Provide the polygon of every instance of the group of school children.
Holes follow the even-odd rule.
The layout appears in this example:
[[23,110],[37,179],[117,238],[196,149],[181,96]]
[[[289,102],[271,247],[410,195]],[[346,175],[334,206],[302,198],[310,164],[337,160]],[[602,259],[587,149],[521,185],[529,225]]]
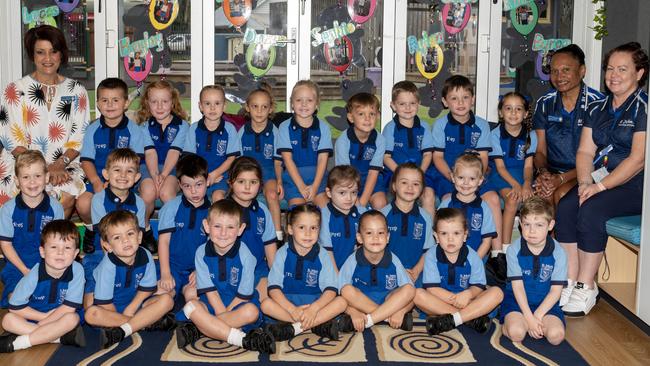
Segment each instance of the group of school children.
[[[245,104],[247,123],[238,130],[223,119],[225,92],[216,85],[202,89],[199,107],[204,117],[190,126],[176,90],[166,81],[150,83],[142,97],[138,125],[125,116],[128,89],[121,79],[106,79],[97,87],[97,104],[102,116],[87,127],[81,154],[82,167],[88,180],[87,191],[76,202],[80,217],[87,223],[82,264],[77,263],[80,238],[76,225],[64,219],[61,205],[44,192],[47,179],[45,160],[39,152],[29,151],[17,157],[15,167],[20,194],[0,208],[0,243],[7,262],[2,272],[4,306],[10,307],[1,324],[0,352],[10,352],[45,343],[85,346],[81,321],[100,328],[100,345],[106,349],[138,331],[170,331],[175,328],[176,345],[183,349],[205,335],[248,350],[275,353],[275,342],[286,340],[308,330],[323,338],[338,340],[340,332],[359,332],[381,322],[408,332],[413,328],[413,308],[426,316],[426,331],[433,336],[464,324],[481,333],[487,332],[496,313],[504,324],[503,333],[515,342],[528,335],[557,345],[564,339],[564,318],[558,302],[566,280],[566,259],[562,248],[548,235],[554,224],[553,205],[533,195],[531,184],[535,137],[522,124],[528,112],[525,97],[512,92],[498,104],[502,123],[491,132],[488,123],[471,112],[474,99],[472,83],[461,75],[446,80],[441,99],[450,112],[430,127],[418,118],[419,96],[414,84],[404,81],[393,86],[391,107],[397,113],[380,134],[375,130],[380,106],[375,95],[360,93],[346,103],[350,127],[332,144],[329,127],[315,116],[319,101],[319,88],[311,81],[298,81],[291,94],[293,116],[276,127],[270,120],[276,105],[268,87],[252,91]],[[157,198],[165,202],[159,212],[158,247],[139,244],[153,240],[149,222]],[[503,252],[502,237],[509,244],[515,213],[520,205],[521,237]],[[280,202],[283,198],[289,202],[285,239],[281,223]],[[328,159],[333,152],[336,166],[327,173]],[[503,216],[497,189],[507,203]],[[267,204],[256,199],[262,190]],[[442,198],[436,213],[435,196]],[[158,251],[159,267],[151,254]]]

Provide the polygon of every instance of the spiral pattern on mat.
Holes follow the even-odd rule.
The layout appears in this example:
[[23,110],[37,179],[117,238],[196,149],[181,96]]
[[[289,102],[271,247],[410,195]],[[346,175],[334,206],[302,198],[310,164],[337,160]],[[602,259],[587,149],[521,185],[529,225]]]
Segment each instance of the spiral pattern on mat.
[[407,333],[402,333],[395,335],[390,338],[390,346],[395,350],[413,357],[424,358],[445,358],[452,357],[463,351],[463,344],[454,338],[444,335],[431,336],[424,332],[411,332]]
[[236,356],[247,352],[245,349],[231,345],[225,342],[204,337],[197,341],[191,346],[185,348],[185,352],[195,356],[205,357],[224,358]]

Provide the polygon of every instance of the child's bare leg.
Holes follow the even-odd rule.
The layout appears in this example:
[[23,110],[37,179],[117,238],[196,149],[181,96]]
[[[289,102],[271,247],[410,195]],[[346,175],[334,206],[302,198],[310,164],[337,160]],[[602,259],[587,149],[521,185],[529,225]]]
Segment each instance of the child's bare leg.
[[416,293],[414,301],[417,306],[428,315],[435,315],[452,314],[458,311],[458,309],[451,305],[445,302],[436,296],[432,294],[425,289],[416,289]]
[[61,197],[60,202],[63,207],[64,211],[64,218],[69,219],[72,215],[74,211],[76,202],[75,197],[66,192],[61,192]]
[[306,200],[302,198],[293,198],[288,201],[289,206],[292,207],[306,203]]
[[528,326],[526,321],[522,313],[518,312],[509,312],[505,317],[503,326],[502,330],[504,335],[510,339],[514,342],[521,342],[525,338],[528,331]]
[[89,192],[85,192],[78,196],[75,206],[79,216],[85,224],[90,224],[92,220],[91,215],[91,203],[93,194]]
[[321,192],[314,197],[313,202],[313,203],[319,207],[323,208],[324,207],[328,204],[329,200],[325,193],[323,192]]
[[544,332],[544,334],[550,344],[554,345],[558,345],[564,340],[565,334],[565,329],[564,325],[560,319],[556,316],[547,314],[543,317],[542,321]]
[[189,303],[193,304],[195,308],[191,313],[189,317],[196,326],[202,333],[211,338],[220,340],[227,341],[231,330],[231,327],[222,320],[210,314],[205,304],[197,300],[191,300]]
[[430,187],[425,187],[424,191],[421,198],[421,203],[423,208],[433,217],[435,216],[435,195],[434,190]]
[[501,206],[499,197],[495,191],[489,191],[485,193],[480,197],[488,204],[492,213],[497,232],[497,237],[492,239],[492,250],[502,250],[502,242],[503,234],[502,230],[503,224],[503,217],[501,211]]
[[281,231],[281,214],[280,203],[279,198],[277,192],[277,182],[274,178],[266,182],[263,189],[264,195],[270,212],[274,223],[275,231]]
[[490,287],[481,293],[464,308],[459,311],[463,322],[466,322],[484,315],[487,315],[501,303],[503,299],[503,292],[497,287]]
[[268,281],[266,277],[262,277],[259,281],[257,287],[256,285],[256,290],[258,291],[260,303],[264,301],[268,296],[268,295],[267,289]]
[[149,225],[149,219],[153,213],[154,209],[155,201],[157,199],[158,193],[154,182],[152,178],[145,178],[140,184],[139,190],[141,198],[142,198],[145,204],[145,224],[147,228]]
[[160,200],[164,203],[168,202],[176,197],[180,188],[178,180],[175,176],[169,175],[165,180],[160,190],[159,194]]
[[507,196],[511,192],[511,188],[505,188],[501,190],[500,194],[504,201],[505,201],[505,205],[503,213],[503,235],[502,244],[509,244],[511,243],[513,227],[517,209],[519,202]]
[[127,316],[117,312],[114,305],[110,304],[108,309],[104,306],[100,306],[94,305],[86,309],[85,314],[85,321],[89,324],[94,326],[103,327],[118,327],[123,324],[128,322],[131,318]]
[[224,198],[226,192],[222,190],[216,190],[211,194],[212,202],[216,202]]
[[354,286],[348,285],[341,290],[341,295],[347,302],[349,306],[365,314],[369,314],[376,310],[379,306],[362,292]]
[[389,326],[396,329],[401,327],[404,320],[404,318],[405,314],[409,312],[413,309],[414,303],[413,301],[408,302],[405,306],[394,313],[387,318],[387,323],[388,321]]
[[410,285],[406,285],[392,291],[386,298],[383,304],[380,304],[378,308],[370,314],[374,323],[376,323],[387,319],[392,315],[399,312],[405,313],[405,308],[412,303],[415,293],[415,288]]
[[387,205],[387,201],[386,194],[383,192],[377,192],[373,194],[372,193],[370,200],[370,204],[372,208],[376,210],[380,210],[381,209]]
[[218,315],[217,314],[217,318],[221,320],[225,323],[230,327],[235,328],[240,328],[246,325],[253,323],[257,320],[259,315],[259,311],[257,307],[252,303],[247,303],[240,306],[234,310],[225,312]]
[[133,332],[135,332],[154,323],[163,317],[167,313],[172,310],[174,303],[173,299],[168,293],[152,296],[143,303],[143,307],[135,313],[135,314],[128,322]]
[[[29,335],[29,340],[32,345],[38,345],[52,342],[58,339],[62,336],[76,327],[79,323],[79,316],[75,313],[66,313],[57,320],[47,324],[40,326],[36,324],[29,322],[23,318],[14,314],[8,313],[3,320],[3,329],[18,335]],[[8,316],[9,320],[5,320]]]
[[263,301],[261,303],[261,309],[264,314],[269,316],[277,320],[294,323],[294,321],[289,312],[270,297],[268,297]]

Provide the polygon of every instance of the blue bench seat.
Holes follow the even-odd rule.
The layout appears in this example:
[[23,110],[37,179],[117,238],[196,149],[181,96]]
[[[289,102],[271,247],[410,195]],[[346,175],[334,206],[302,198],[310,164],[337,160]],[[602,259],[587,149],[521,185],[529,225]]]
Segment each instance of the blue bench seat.
[[606,230],[609,235],[626,241],[627,242],[636,246],[640,246],[641,224],[641,218],[640,214],[635,216],[629,216],[612,218],[606,222]]

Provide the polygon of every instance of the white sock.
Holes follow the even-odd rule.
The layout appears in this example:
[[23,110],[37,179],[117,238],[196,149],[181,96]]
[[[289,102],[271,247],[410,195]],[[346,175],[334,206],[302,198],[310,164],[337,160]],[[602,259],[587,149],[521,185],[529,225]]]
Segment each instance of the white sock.
[[133,332],[131,327],[130,324],[126,323],[125,323],[120,326],[120,327],[124,332],[125,333],[125,337],[129,337]]
[[281,241],[283,240],[283,232],[281,231],[276,231],[276,235],[278,240]]
[[575,281],[570,279],[567,279],[567,288],[571,288],[575,286]]
[[22,335],[20,336],[19,336],[14,340],[13,345],[14,351],[28,348],[32,346],[29,337],[29,335]]
[[370,314],[367,314],[366,321],[366,323],[365,328],[369,328],[373,326],[374,324],[373,320]]
[[60,338],[58,338],[54,340],[49,343],[57,344],[60,343]]
[[297,335],[303,332],[303,330],[300,322],[294,322],[292,324],[294,331],[294,335]]
[[91,224],[84,224],[84,225],[87,231],[88,230],[93,231],[93,225]]
[[463,324],[463,321],[459,312],[457,312],[452,314],[454,321],[455,326],[457,327],[462,324]]
[[231,328],[227,339],[227,343],[238,347],[242,347],[243,343],[243,338],[247,335],[244,332],[236,328]]
[[502,252],[505,253],[506,253],[507,249],[511,244],[507,244],[506,243],[502,244]]
[[190,316],[195,309],[196,309],[195,305],[191,302],[189,302],[183,307],[183,311],[187,319],[190,319]]

